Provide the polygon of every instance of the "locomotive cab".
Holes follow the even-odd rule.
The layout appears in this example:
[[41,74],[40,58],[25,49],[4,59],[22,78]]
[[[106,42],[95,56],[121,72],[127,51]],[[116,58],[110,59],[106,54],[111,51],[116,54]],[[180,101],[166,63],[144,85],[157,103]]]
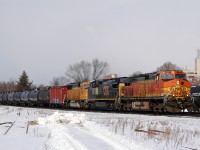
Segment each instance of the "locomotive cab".
[[187,108],[188,110],[192,109],[191,106],[192,102],[191,102],[192,100],[190,96],[191,86],[190,82],[186,79],[186,74],[182,71],[172,70],[174,71],[164,71],[160,73],[160,82],[162,91],[161,92],[164,97],[164,105],[165,103],[168,109],[175,107],[176,107],[178,111],[183,110]]
[[190,86],[191,88],[190,82],[188,82],[186,78],[186,74],[184,72],[180,71],[165,71],[160,74],[161,82],[162,86],[163,84],[163,95],[170,95],[174,97],[176,99],[183,100],[187,97],[189,96],[190,92]]

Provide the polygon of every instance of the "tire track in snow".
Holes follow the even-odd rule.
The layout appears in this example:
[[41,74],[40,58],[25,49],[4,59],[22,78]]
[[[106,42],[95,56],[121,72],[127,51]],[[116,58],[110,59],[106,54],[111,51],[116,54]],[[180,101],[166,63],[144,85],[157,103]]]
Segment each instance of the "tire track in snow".
[[65,114],[55,113],[52,116],[45,118],[38,119],[40,123],[45,125],[50,129],[50,133],[48,137],[48,139],[42,149],[45,150],[95,150],[100,150],[104,149],[107,150],[111,150],[116,149],[114,150],[119,150],[124,149],[122,150],[126,150],[130,149],[121,144],[103,136],[101,134],[97,134],[85,126],[84,125],[85,120],[82,114]]
[[71,129],[69,131],[68,129],[68,134],[72,136],[74,140],[75,139],[77,140],[81,143],[89,150],[103,150],[101,149],[106,150],[111,150],[115,149],[117,150],[118,148],[107,141],[106,142],[103,138],[103,140],[97,136],[95,136],[93,132],[92,134],[89,129],[88,129],[83,126],[75,125],[77,126],[73,125],[69,125],[67,128]]
[[45,144],[42,148],[44,150],[94,150],[100,150],[104,149],[107,150],[111,150],[115,149],[116,150],[132,150],[130,149],[145,150],[142,146],[137,143],[131,143],[130,141],[126,140],[122,137],[106,130],[105,128],[102,128],[97,124],[93,122],[87,121],[85,119],[85,115],[82,114],[62,113],[55,112],[54,114],[46,118],[39,118],[38,121],[39,123],[44,125],[50,129],[50,133],[48,137],[48,139]]
[[87,121],[84,123],[84,127],[85,125],[91,133],[92,134],[103,140],[107,142],[115,148],[113,149],[120,150],[144,150],[145,148],[141,145],[137,143],[131,143],[130,141],[126,140],[121,136],[113,133],[104,128],[101,127],[94,123],[94,122]]
[[87,150],[87,148],[78,141],[76,139],[72,138],[70,134],[68,134],[66,127],[63,125],[55,125],[57,126],[53,126],[49,127],[52,131],[50,135],[49,134],[49,138],[45,144],[42,148],[42,150]]
[[130,141],[122,140],[122,138],[118,138],[117,135],[114,135],[113,137],[112,133],[110,133],[104,130],[100,129],[98,129],[100,128],[95,126],[97,125],[90,122],[86,122],[85,124],[84,122],[84,126],[77,126],[79,125],[73,126],[75,125],[68,127],[70,128],[69,133],[72,136],[87,147],[90,150],[94,150],[92,149],[99,150],[103,150],[101,149],[110,150],[114,150],[112,149],[119,150],[130,150],[132,149],[143,150],[145,149],[141,146],[135,143],[134,144],[129,142]]

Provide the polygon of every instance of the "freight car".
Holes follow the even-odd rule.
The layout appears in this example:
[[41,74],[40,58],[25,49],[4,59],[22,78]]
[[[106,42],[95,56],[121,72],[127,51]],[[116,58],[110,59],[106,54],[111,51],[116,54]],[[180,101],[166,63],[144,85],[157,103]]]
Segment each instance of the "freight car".
[[8,95],[8,104],[12,104],[14,99],[14,96],[15,92],[10,92]]
[[22,92],[10,92],[0,93],[0,103],[3,104],[13,105],[30,106],[49,106],[50,99],[49,94],[49,89],[45,89],[43,90],[26,91]]
[[46,89],[42,90],[38,90],[30,91],[28,94],[28,105],[33,106],[31,105],[40,106],[49,106],[50,98],[49,93],[49,89]]
[[21,105],[22,104],[21,100],[21,96],[22,92],[15,92],[13,96],[13,104],[16,105]]
[[49,104],[50,107],[58,107],[67,106],[65,107],[69,106],[67,104],[66,96],[67,98],[67,87],[65,86],[54,86],[49,89],[50,90],[49,92],[50,96],[49,94],[50,99]]
[[22,93],[20,97],[21,97],[21,104],[24,105],[28,105],[29,97],[29,91],[26,91],[22,92]]
[[8,95],[10,93],[4,93],[2,97],[2,101],[5,105],[7,103]]

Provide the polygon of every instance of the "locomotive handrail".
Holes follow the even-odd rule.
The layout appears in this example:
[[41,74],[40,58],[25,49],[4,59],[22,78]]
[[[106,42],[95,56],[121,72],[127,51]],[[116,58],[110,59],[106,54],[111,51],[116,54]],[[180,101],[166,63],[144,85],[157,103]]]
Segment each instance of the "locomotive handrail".
[[194,98],[191,94],[187,95],[190,97],[193,103],[194,103]]
[[168,96],[176,89],[172,88],[172,90],[164,96],[164,102],[163,104],[164,106],[167,101]]

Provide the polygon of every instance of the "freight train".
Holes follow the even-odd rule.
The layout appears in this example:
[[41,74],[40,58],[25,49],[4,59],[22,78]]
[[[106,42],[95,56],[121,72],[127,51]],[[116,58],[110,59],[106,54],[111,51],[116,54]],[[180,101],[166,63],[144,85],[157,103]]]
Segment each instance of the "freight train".
[[4,104],[19,105],[26,105],[30,106],[35,105],[41,106],[58,107],[73,108],[90,109],[113,110],[145,111],[168,112],[180,112],[185,110],[189,111],[193,111],[194,101],[193,97],[191,95],[191,87],[190,83],[186,78],[186,74],[182,71],[174,70],[169,71],[164,71],[142,74],[132,77],[121,77],[117,78],[88,81],[80,83],[71,83],[65,86],[51,87],[47,89],[43,90],[26,91],[22,92],[18,92],[0,93],[0,103]]

